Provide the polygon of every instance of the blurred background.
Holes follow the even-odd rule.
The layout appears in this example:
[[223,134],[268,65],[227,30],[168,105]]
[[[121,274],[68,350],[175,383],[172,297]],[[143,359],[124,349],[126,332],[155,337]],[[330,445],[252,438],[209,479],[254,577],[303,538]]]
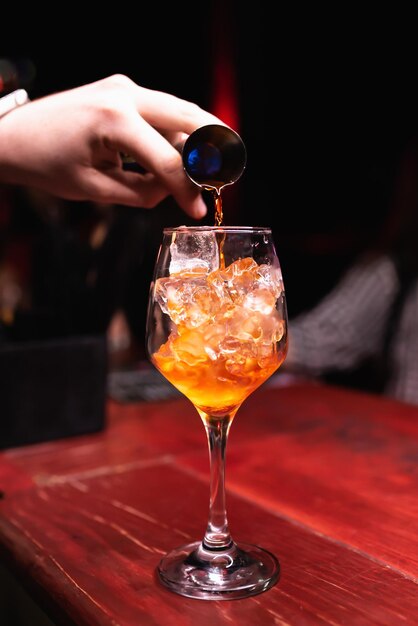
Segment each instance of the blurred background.
[[[311,307],[332,287],[357,254],[377,236],[391,208],[396,168],[403,151],[416,133],[417,102],[413,64],[418,45],[407,34],[408,15],[398,25],[392,13],[335,15],[282,10],[274,20],[262,2],[248,10],[233,0],[207,2],[173,7],[114,6],[112,11],[103,8],[92,20],[67,8],[54,12],[38,9],[23,19],[4,7],[0,45],[0,90],[4,94],[17,87],[26,87],[32,99],[121,72],[145,87],[166,91],[195,102],[223,118],[241,134],[248,151],[247,169],[239,182],[224,192],[224,224],[272,225],[285,280],[290,318]],[[33,190],[4,187],[0,189],[0,306],[2,339],[17,341],[75,334],[107,333],[112,367],[123,366],[127,360],[142,354],[148,285],[163,226],[190,222],[169,198],[152,211],[60,201]],[[205,223],[214,223],[211,203]]]

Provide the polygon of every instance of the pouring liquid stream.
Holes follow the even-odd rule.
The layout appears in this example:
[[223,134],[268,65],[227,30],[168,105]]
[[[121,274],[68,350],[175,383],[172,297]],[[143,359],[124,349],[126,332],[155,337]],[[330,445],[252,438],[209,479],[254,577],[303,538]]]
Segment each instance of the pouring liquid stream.
[[[208,186],[204,187],[211,192],[214,200],[215,214],[215,226],[219,227],[223,227],[223,206],[221,192],[221,187]],[[217,240],[219,256],[219,268],[223,270],[225,267],[225,259],[223,250],[225,235],[222,231],[217,235]]]
[[[235,182],[241,177],[246,165],[246,151],[244,143],[238,134],[229,127],[222,125],[213,124],[199,128],[190,135],[183,146],[182,156],[185,172],[194,183],[203,189],[211,192],[214,199],[215,213],[215,227],[223,228],[223,210],[221,192],[222,188]],[[225,259],[223,250],[225,235],[221,229],[217,235],[220,264],[220,269],[225,269]]]

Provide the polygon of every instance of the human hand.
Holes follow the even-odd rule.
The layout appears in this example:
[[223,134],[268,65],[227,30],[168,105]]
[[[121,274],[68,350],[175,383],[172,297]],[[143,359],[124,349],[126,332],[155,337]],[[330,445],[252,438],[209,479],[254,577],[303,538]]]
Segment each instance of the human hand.
[[[40,188],[63,198],[152,208],[170,194],[187,214],[195,218],[202,218],[206,212],[206,206],[197,187],[191,183],[184,172],[180,153],[174,146],[183,143],[187,136],[197,128],[205,124],[222,123],[218,118],[192,103],[163,92],[147,89],[138,85],[124,75],[115,75],[96,82],[41,98],[16,109],[0,119],[0,181]],[[144,174],[123,170],[120,153],[130,154],[144,169]]]

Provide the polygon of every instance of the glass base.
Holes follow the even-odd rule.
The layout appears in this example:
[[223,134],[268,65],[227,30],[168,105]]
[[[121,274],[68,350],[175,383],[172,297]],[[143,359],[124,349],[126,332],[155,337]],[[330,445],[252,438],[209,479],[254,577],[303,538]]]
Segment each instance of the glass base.
[[270,588],[278,581],[280,574],[280,565],[275,556],[269,552],[255,545],[232,543],[228,549],[212,550],[206,549],[201,542],[195,542],[178,548],[169,553],[160,561],[157,571],[161,582],[172,591],[184,596],[209,600],[223,600],[243,598],[258,594]]

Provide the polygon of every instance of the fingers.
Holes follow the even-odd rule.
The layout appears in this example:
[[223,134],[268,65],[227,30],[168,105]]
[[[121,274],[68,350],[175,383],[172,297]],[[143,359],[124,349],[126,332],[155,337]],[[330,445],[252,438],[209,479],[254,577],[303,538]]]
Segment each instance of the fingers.
[[95,170],[88,185],[90,198],[92,200],[110,204],[122,204],[127,206],[131,206],[145,208],[152,208],[164,199],[168,195],[168,191],[150,174],[140,175],[115,169],[110,170]]
[[133,83],[132,86],[132,92],[138,113],[151,125],[157,128],[169,130],[180,131],[189,134],[201,126],[209,124],[224,124],[219,118],[201,108],[196,104],[179,98],[170,94],[141,87]]
[[[110,204],[121,204],[126,206],[139,207],[147,209],[153,208],[160,202],[168,196],[169,192],[167,188],[151,173],[140,175],[136,173],[126,172],[117,168],[113,168],[108,170],[94,170],[94,177],[90,182],[90,187],[91,199],[97,201]],[[196,197],[188,206],[188,214],[195,218],[200,211],[200,201],[204,204],[197,190]],[[204,205],[204,212],[206,212],[206,205]]]
[[201,196],[199,189],[185,174],[179,149],[190,134],[199,127],[210,124],[224,124],[220,119],[193,103],[164,92],[152,90],[139,86],[125,76],[116,75],[95,84],[101,88],[106,87],[110,100],[119,112],[121,117],[110,116],[110,123],[106,123],[102,136],[106,147],[111,150],[127,154],[147,171],[152,173],[166,192],[172,194],[179,206],[190,216],[197,219],[202,218],[206,213],[206,205]]
[[87,88],[95,90],[97,94],[105,94],[107,98],[114,98],[118,104],[117,108],[126,104],[131,100],[137,112],[151,125],[160,129],[182,131],[188,134],[200,126],[210,124],[223,124],[222,120],[191,102],[165,92],[149,89],[138,85],[127,76],[116,74],[86,86],[78,88],[79,90]]
[[125,172],[115,169],[109,172],[103,172],[102,192],[106,194],[112,194],[114,198],[112,202],[149,209],[154,207],[167,197],[169,192],[152,174],[139,175],[135,173]]
[[158,179],[160,185],[165,189],[167,193],[171,193],[181,208],[193,218],[200,219],[206,214],[206,206],[197,187],[187,178],[184,172],[181,156],[177,150],[159,132],[133,111],[124,120],[122,125],[115,128],[108,129],[105,142],[108,148],[129,154]]
[[157,128],[157,129],[170,144],[175,147],[176,150],[180,153],[185,142],[189,135],[183,132],[169,131],[161,130]]

